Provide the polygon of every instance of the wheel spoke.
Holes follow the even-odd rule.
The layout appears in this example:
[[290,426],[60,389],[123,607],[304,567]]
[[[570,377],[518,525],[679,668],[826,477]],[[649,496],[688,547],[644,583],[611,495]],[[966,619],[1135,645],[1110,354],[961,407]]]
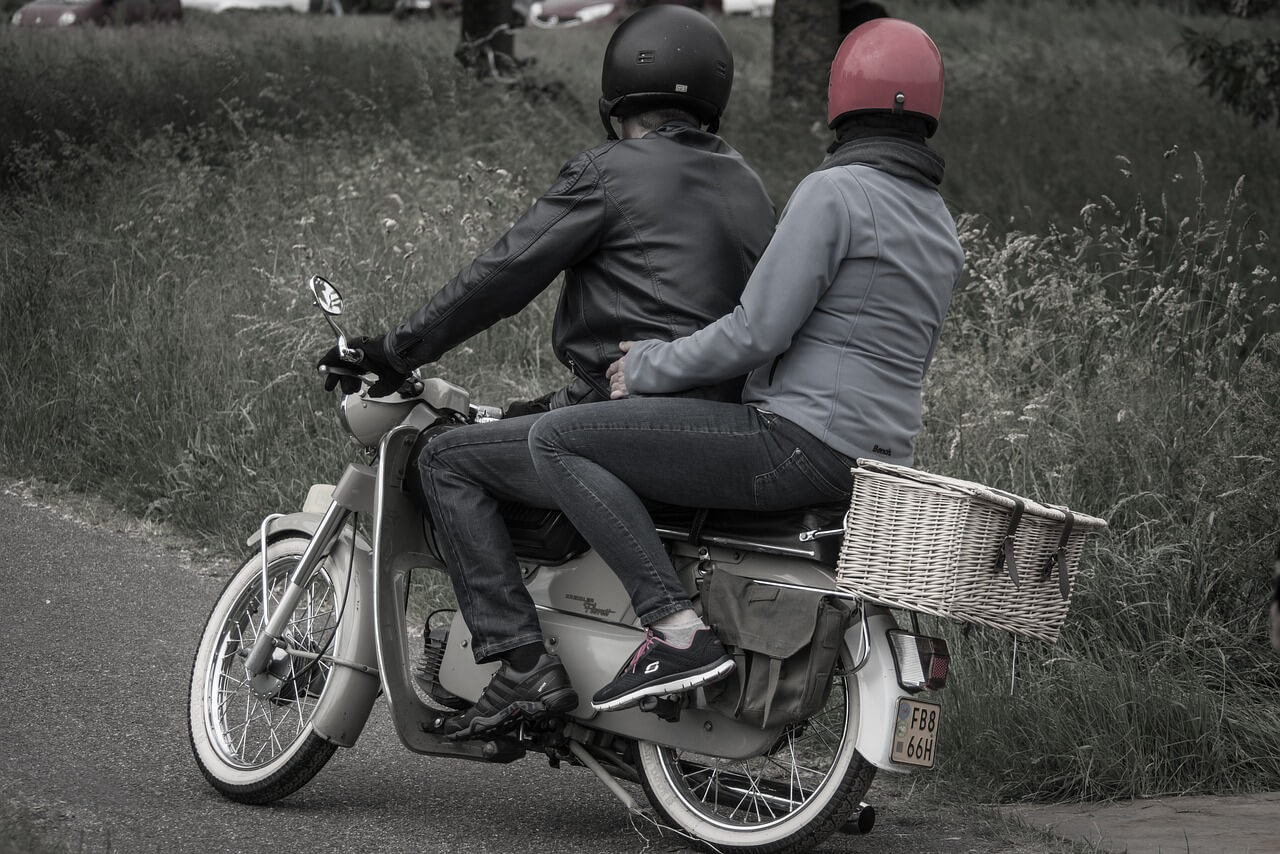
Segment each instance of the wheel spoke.
[[852,677],[837,677],[824,709],[809,720],[785,729],[771,750],[757,757],[732,761],[687,751],[654,746],[658,764],[666,770],[660,777],[683,810],[689,811],[691,821],[704,821],[724,830],[717,843],[750,845],[757,844],[750,835],[788,821],[795,812],[819,799],[830,804],[839,788],[838,781],[847,773],[864,773],[865,763],[852,749],[845,727],[856,725],[856,707],[850,707]]
[[[262,766],[288,750],[305,733],[319,693],[316,687],[325,684],[332,665],[320,659],[289,657],[282,681],[271,695],[259,693],[243,669],[246,656],[262,635],[269,614],[278,607],[296,562],[292,559],[277,561],[268,567],[267,607],[263,608],[260,577],[244,589],[243,600],[229,612],[206,691],[207,720],[218,750],[230,764],[248,768]],[[337,617],[335,591],[326,572],[318,571],[284,626],[283,638],[287,647],[309,653],[323,654],[331,641]]]

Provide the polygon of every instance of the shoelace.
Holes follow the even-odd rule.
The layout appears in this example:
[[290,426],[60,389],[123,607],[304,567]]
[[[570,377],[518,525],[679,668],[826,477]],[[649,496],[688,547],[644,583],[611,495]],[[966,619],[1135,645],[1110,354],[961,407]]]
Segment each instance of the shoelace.
[[634,673],[635,669],[639,662],[647,653],[651,649],[660,641],[660,638],[653,632],[651,628],[647,628],[645,638],[626,665],[627,670]]

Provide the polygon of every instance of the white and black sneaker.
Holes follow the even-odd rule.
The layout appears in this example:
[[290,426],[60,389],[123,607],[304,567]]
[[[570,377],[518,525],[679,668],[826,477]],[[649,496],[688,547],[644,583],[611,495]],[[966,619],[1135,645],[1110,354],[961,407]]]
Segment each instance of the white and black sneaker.
[[678,647],[668,643],[660,631],[649,627],[644,640],[611,682],[594,694],[591,705],[598,711],[618,710],[635,705],[644,697],[682,692],[722,679],[734,669],[735,664],[714,632],[707,628],[696,630],[689,647]]
[[463,713],[446,719],[442,728],[447,738],[458,740],[481,737],[504,732],[515,727],[522,721],[536,722],[567,713],[578,705],[578,696],[558,656],[544,653],[530,671],[518,671],[508,662],[504,662],[495,673],[475,705]]

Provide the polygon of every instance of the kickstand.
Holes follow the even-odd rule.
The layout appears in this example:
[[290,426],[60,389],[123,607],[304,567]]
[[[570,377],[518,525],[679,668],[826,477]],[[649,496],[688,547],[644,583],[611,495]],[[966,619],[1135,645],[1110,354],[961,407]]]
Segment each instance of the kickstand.
[[620,799],[628,811],[637,814],[643,814],[642,810],[636,801],[604,767],[577,741],[570,740],[568,744],[570,751],[589,769],[596,775],[613,794]]

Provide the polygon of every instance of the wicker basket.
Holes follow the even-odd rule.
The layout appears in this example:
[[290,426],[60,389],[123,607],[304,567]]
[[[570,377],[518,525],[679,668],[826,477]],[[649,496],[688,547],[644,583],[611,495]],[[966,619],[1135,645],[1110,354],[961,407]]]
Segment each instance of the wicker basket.
[[1106,526],[1103,520],[970,482],[860,458],[853,470],[854,488],[838,562],[838,584],[842,589],[872,601],[1005,630],[1023,636],[1055,643],[1066,615],[1085,536]]

